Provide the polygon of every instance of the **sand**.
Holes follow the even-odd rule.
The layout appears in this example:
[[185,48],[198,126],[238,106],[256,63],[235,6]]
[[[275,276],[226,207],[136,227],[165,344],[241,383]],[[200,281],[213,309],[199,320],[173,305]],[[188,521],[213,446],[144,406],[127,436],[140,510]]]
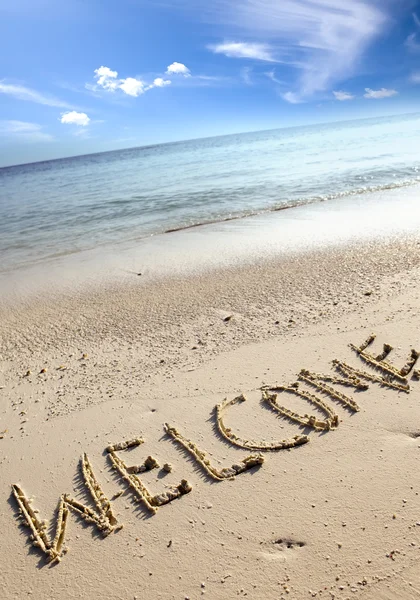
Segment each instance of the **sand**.
[[[420,382],[408,375],[409,394],[371,381],[366,391],[337,385],[333,386],[361,406],[358,413],[301,382],[300,387],[322,398],[338,416],[338,427],[319,431],[293,423],[261,402],[263,386],[285,386],[296,381],[301,369],[338,376],[331,363],[335,358],[379,377],[384,373],[369,367],[348,345],[360,345],[373,331],[377,336],[367,351],[377,356],[386,342],[394,347],[387,359],[400,370],[413,348],[419,349],[420,245],[415,237],[386,244],[375,242],[300,254],[189,276],[154,280],[133,275],[133,282],[68,293],[47,294],[1,303],[0,420],[0,491],[4,506],[0,515],[2,568],[0,574],[2,598],[68,599],[72,598],[139,599],[321,598],[408,599],[420,598],[420,506],[418,469],[420,452]],[[101,513],[84,482],[80,462],[84,452],[117,520],[107,537],[70,507],[61,562],[48,563],[41,549],[30,544],[29,530],[18,525],[18,506],[10,485],[18,484],[41,519],[49,519],[51,539],[55,534],[55,511],[62,493]],[[212,466],[219,472],[259,452],[234,446],[219,433],[214,406],[243,393],[247,400],[227,408],[223,423],[240,439],[270,443],[308,434],[310,442],[288,450],[263,451],[264,462],[230,479],[217,480],[163,429],[167,422],[204,451]],[[193,489],[153,511],[112,465],[108,445],[140,437],[145,442],[114,454],[128,466],[141,465],[151,455],[161,466],[137,475],[155,505],[156,497],[187,480]],[[325,421],[326,414],[297,396],[279,391],[277,401],[303,416],[307,413]]]

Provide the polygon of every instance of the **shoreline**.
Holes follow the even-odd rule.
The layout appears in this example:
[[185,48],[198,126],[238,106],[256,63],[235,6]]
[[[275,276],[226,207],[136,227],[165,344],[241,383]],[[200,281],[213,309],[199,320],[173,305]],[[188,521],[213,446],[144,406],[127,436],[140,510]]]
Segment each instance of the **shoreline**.
[[[57,263],[63,262],[65,267],[72,267],[71,261],[83,261],[101,253],[109,256],[112,252],[135,253],[144,246],[159,252],[165,250],[166,236],[171,233],[174,238],[176,247],[182,246],[182,233],[203,233],[208,237],[216,234],[223,235],[224,229],[235,235],[250,224],[266,228],[269,235],[273,233],[273,226],[279,228],[279,234],[283,234],[284,224],[295,219],[313,219],[316,226],[324,227],[321,222],[324,214],[328,220],[338,210],[342,210],[350,222],[357,218],[354,207],[361,213],[361,219],[380,217],[382,232],[373,228],[364,232],[362,236],[375,236],[386,235],[387,231],[393,228],[405,233],[413,229],[413,225],[399,215],[395,224],[382,218],[381,209],[383,205],[388,205],[388,213],[392,207],[397,214],[401,211],[413,211],[417,220],[416,200],[420,186],[420,180],[401,181],[372,187],[366,186],[351,191],[334,193],[323,197],[319,196],[282,204],[277,204],[237,214],[228,214],[203,221],[165,226],[160,230],[143,235],[135,235],[133,230],[125,240],[102,241],[94,246],[63,250],[47,255],[41,255],[29,262],[19,262],[16,258],[2,265],[0,269],[0,278],[4,280],[9,275],[15,272],[27,271]],[[317,240],[318,247],[330,237],[329,246],[338,242],[336,232],[328,232],[333,235],[325,236],[325,240]],[[348,240],[357,238],[359,234],[355,231],[351,231]],[[253,247],[253,252],[262,253],[258,247]],[[304,235],[308,239],[310,232],[305,231]],[[283,250],[288,250],[286,245]]]
[[418,208],[419,185],[414,185],[401,196],[400,188],[349,198],[296,206],[291,210],[273,211],[241,218],[194,226],[151,237],[104,245],[88,250],[67,254],[13,269],[0,271],[0,306],[40,299],[46,291],[46,296],[80,293],[85,289],[90,293],[107,287],[131,285],[134,276],[141,275],[141,279],[149,284],[179,277],[204,275],[222,270],[234,269],[290,257],[360,245],[415,239],[420,228],[420,212]]
[[246,219],[297,208],[309,206],[313,204],[340,200],[355,197],[362,197],[366,194],[370,194],[381,193],[393,190],[399,190],[402,188],[418,187],[420,182],[420,178],[413,180],[403,181],[396,183],[389,183],[376,186],[368,186],[325,196],[316,196],[294,201],[293,203],[287,202],[281,204],[277,204],[246,213],[222,217],[184,225],[174,226],[152,234],[148,237],[173,233],[210,225],[218,225],[226,222]]

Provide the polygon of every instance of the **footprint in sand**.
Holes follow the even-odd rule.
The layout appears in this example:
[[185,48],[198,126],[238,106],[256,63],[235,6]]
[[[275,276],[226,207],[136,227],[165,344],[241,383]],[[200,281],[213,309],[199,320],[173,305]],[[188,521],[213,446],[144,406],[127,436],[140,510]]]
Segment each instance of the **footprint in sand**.
[[267,542],[263,542],[264,550],[261,554],[266,560],[287,560],[296,556],[296,552],[307,546],[305,542],[292,539],[293,538],[281,537]]

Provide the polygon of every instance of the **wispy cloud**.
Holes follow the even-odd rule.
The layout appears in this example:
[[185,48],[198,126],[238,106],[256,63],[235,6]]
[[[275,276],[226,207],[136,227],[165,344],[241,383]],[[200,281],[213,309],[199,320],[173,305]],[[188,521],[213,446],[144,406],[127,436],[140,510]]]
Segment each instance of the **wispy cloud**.
[[303,101],[300,95],[289,91],[283,94],[281,94],[282,98],[287,102],[291,104],[299,104],[303,102]]
[[209,45],[208,49],[217,54],[223,54],[228,57],[233,58],[246,58],[269,62],[275,62],[275,59],[272,53],[272,50],[268,44],[262,43],[234,42],[225,42],[217,44]]
[[232,76],[218,76],[202,74],[192,74],[188,77],[179,77],[172,80],[172,85],[179,87],[223,87],[237,83],[238,79]]
[[5,94],[20,100],[32,102],[47,106],[72,109],[74,107],[68,103],[50,95],[44,94],[23,85],[5,83],[3,79],[0,83],[0,94]]
[[74,136],[80,139],[92,139],[92,136],[90,131],[89,128],[86,128],[80,127],[72,131],[73,137]]
[[417,34],[415,33],[411,33],[406,39],[404,44],[407,49],[411,52],[420,52],[420,44],[417,40]]
[[[407,49],[411,52],[420,52],[420,44],[418,40],[417,34],[416,32],[409,34],[405,41],[405,45]],[[413,20],[415,25],[419,30],[420,28],[420,20],[417,15],[416,13],[412,13]]]
[[17,139],[21,141],[30,142],[49,142],[53,140],[53,136],[42,131],[42,126],[38,124],[16,120],[4,120],[0,122],[0,135]]
[[344,91],[333,91],[333,94],[337,101],[347,101],[352,100],[356,97],[354,95],[348,92]]
[[365,92],[364,97],[368,99],[381,99],[391,97],[397,95],[398,93],[396,90],[392,89],[382,88],[378,90],[374,90],[369,88],[365,88]]
[[231,81],[231,77],[222,76],[218,76],[200,75],[196,75],[192,78],[207,82],[214,83],[224,83]]
[[[362,56],[374,39],[384,28],[388,20],[387,9],[390,3],[376,0],[211,0],[169,0],[179,8],[181,3],[190,10],[195,10],[204,19],[220,29],[221,36],[259,47],[263,52],[259,59],[285,62],[297,68],[296,76],[291,86],[293,92],[303,98],[328,89],[353,74]],[[232,56],[239,56],[240,51],[233,46],[228,53]],[[224,50],[230,50],[224,42],[212,46]]]
[[420,71],[413,71],[408,79],[411,83],[419,84],[420,82]]
[[91,121],[87,114],[74,111],[70,111],[72,112],[67,112],[62,114],[60,120],[61,124],[66,124],[75,125],[81,127],[87,127]]
[[249,67],[243,67],[240,72],[240,74],[241,78],[246,85],[252,85],[253,83],[251,77],[252,69]]
[[165,87],[171,84],[171,80],[166,80],[161,77],[155,78],[152,83],[148,84],[143,80],[137,77],[118,78],[118,72],[110,69],[109,67],[102,66],[94,70],[94,77],[96,80],[96,85],[86,84],[87,90],[96,91],[101,88],[109,92],[115,92],[118,90],[122,91],[123,93],[132,97],[137,97],[154,88],[160,88]]
[[282,85],[288,85],[286,84],[288,83],[283,80],[278,79],[276,76],[275,70],[273,69],[274,70],[270,71],[264,73],[266,77],[267,77],[272,81],[277,84]]

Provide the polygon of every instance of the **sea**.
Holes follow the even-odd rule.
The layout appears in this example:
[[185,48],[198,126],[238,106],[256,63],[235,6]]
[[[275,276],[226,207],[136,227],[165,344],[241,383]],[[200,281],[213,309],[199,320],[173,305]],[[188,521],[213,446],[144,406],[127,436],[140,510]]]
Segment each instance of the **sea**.
[[286,210],[293,211],[296,207],[344,202],[347,207],[357,198],[358,206],[372,194],[398,189],[400,195],[420,182],[420,113],[308,126],[295,127],[163,144],[0,168],[0,273],[105,246],[130,243],[134,245],[146,238],[169,235],[175,231]]

